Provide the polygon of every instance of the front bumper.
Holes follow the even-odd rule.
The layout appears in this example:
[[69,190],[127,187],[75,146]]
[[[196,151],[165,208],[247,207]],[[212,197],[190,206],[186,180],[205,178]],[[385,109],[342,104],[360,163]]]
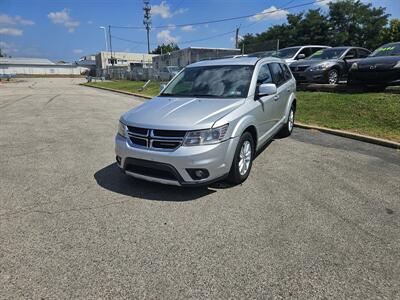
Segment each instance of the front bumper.
[[400,85],[400,69],[392,69],[388,70],[375,70],[361,71],[357,70],[349,72],[349,82],[355,84],[383,85]]
[[[128,142],[126,138],[117,135],[115,139],[115,152],[119,160],[118,165],[123,172],[127,175],[146,180],[160,183],[180,186],[195,185],[205,185],[225,177],[229,173],[239,138],[233,138],[217,144],[212,145],[194,146],[181,146],[172,152],[156,151],[147,149],[132,147]],[[206,178],[195,181],[188,172],[187,169],[206,169],[210,175]]]
[[296,72],[292,71],[293,74],[297,82],[302,83],[300,82],[319,83],[324,83],[328,82],[328,79],[327,70],[322,70],[320,71],[308,71]]

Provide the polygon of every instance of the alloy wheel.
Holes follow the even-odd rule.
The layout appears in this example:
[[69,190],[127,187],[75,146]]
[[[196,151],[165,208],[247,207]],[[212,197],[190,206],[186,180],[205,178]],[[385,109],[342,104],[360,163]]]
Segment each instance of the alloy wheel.
[[251,160],[252,152],[251,145],[249,141],[247,140],[245,140],[241,148],[240,153],[240,157],[238,165],[240,175],[245,175],[249,169]]
[[328,80],[329,84],[336,84],[338,80],[338,72],[335,70],[331,70],[330,72],[329,70],[328,76]]
[[293,129],[294,125],[294,113],[293,109],[291,109],[289,114],[288,125],[288,130],[290,133]]

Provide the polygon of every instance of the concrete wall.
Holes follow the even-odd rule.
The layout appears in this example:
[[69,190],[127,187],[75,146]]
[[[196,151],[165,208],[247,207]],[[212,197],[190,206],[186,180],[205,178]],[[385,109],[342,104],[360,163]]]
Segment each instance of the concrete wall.
[[0,64],[0,74],[6,74],[29,75],[80,75],[90,70],[87,68],[68,65],[22,65],[4,64]]
[[182,68],[192,63],[202,60],[214,58],[220,58],[228,56],[239,55],[242,51],[239,49],[217,48],[187,48],[176,51],[166,54],[160,55],[153,58],[153,67],[157,73],[164,67],[169,66],[177,66]]

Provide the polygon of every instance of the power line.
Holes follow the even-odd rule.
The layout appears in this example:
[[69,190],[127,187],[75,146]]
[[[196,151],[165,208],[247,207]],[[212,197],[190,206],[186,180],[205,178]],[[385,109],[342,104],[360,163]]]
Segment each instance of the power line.
[[[126,39],[118,36],[112,35],[112,38],[123,41],[135,44],[145,45],[147,44],[146,42],[142,42],[133,40]],[[155,43],[151,43],[149,44],[153,44]]]
[[[230,34],[234,33],[235,31],[236,30],[233,30],[214,35],[199,39],[191,40],[190,40],[179,42],[180,45],[192,43],[209,40],[212,39]],[[146,43],[127,39],[119,37],[119,36],[112,35],[111,37],[115,39],[130,43],[140,45],[146,45]],[[157,43],[149,43],[152,45],[157,45]]]
[[185,42],[181,42],[178,44],[184,44],[193,43],[197,42],[204,41],[212,39],[223,36],[234,33],[237,30],[232,30],[230,31],[215,35],[200,39],[184,41]]
[[[290,6],[276,9],[265,12],[258,13],[247,15],[227,18],[211,20],[210,21],[206,21],[191,23],[172,25],[155,26],[153,29],[171,28],[180,27],[200,25],[210,24],[223,22],[235,20],[248,18],[256,16],[261,16],[275,13],[280,11],[285,10],[302,7],[315,4],[320,2],[324,2],[327,0],[316,0],[314,1]],[[125,29],[143,29],[143,27],[137,26],[119,26],[113,25],[110,27],[114,28]]]
[[[199,39],[194,40],[190,40],[179,42],[180,45],[204,41],[213,39],[219,37],[225,36],[236,32],[237,29],[218,34]],[[273,13],[277,11],[295,8],[297,7],[304,6],[324,1],[327,0],[316,0],[316,1],[305,3],[298,5],[287,7],[281,8],[271,11],[265,13],[261,13],[250,15],[251,16],[268,14]],[[146,43],[138,41],[126,39],[118,36],[112,35],[112,38],[137,45],[135,48],[139,47],[141,45],[145,45]],[[175,26],[180,27],[190,25],[195,25],[199,23],[193,23],[191,24],[172,25],[153,27],[154,28],[171,28]],[[241,28],[247,28],[252,26],[262,21],[263,20],[252,21],[249,25],[241,26]],[[116,28],[124,28],[131,29],[133,28],[138,29],[143,29],[142,27],[116,26],[110,26]],[[291,4],[295,0],[291,0],[285,4],[285,6]],[[149,43],[152,45],[157,45],[157,43]],[[207,22],[200,22],[203,24],[207,24]],[[246,18],[250,16],[241,17],[241,18]]]

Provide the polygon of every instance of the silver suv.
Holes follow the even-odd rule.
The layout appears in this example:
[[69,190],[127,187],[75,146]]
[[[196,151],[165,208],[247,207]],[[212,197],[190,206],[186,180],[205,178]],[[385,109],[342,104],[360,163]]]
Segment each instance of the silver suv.
[[206,185],[226,178],[235,185],[245,181],[249,175],[256,152],[278,133],[282,136],[289,136],[293,129],[296,106],[296,83],[288,67],[280,58],[270,58],[242,57],[198,62],[188,66],[175,76],[162,91],[160,95],[129,111],[120,118],[115,148],[117,164],[125,174],[141,179],[167,184],[184,186],[199,185]]

